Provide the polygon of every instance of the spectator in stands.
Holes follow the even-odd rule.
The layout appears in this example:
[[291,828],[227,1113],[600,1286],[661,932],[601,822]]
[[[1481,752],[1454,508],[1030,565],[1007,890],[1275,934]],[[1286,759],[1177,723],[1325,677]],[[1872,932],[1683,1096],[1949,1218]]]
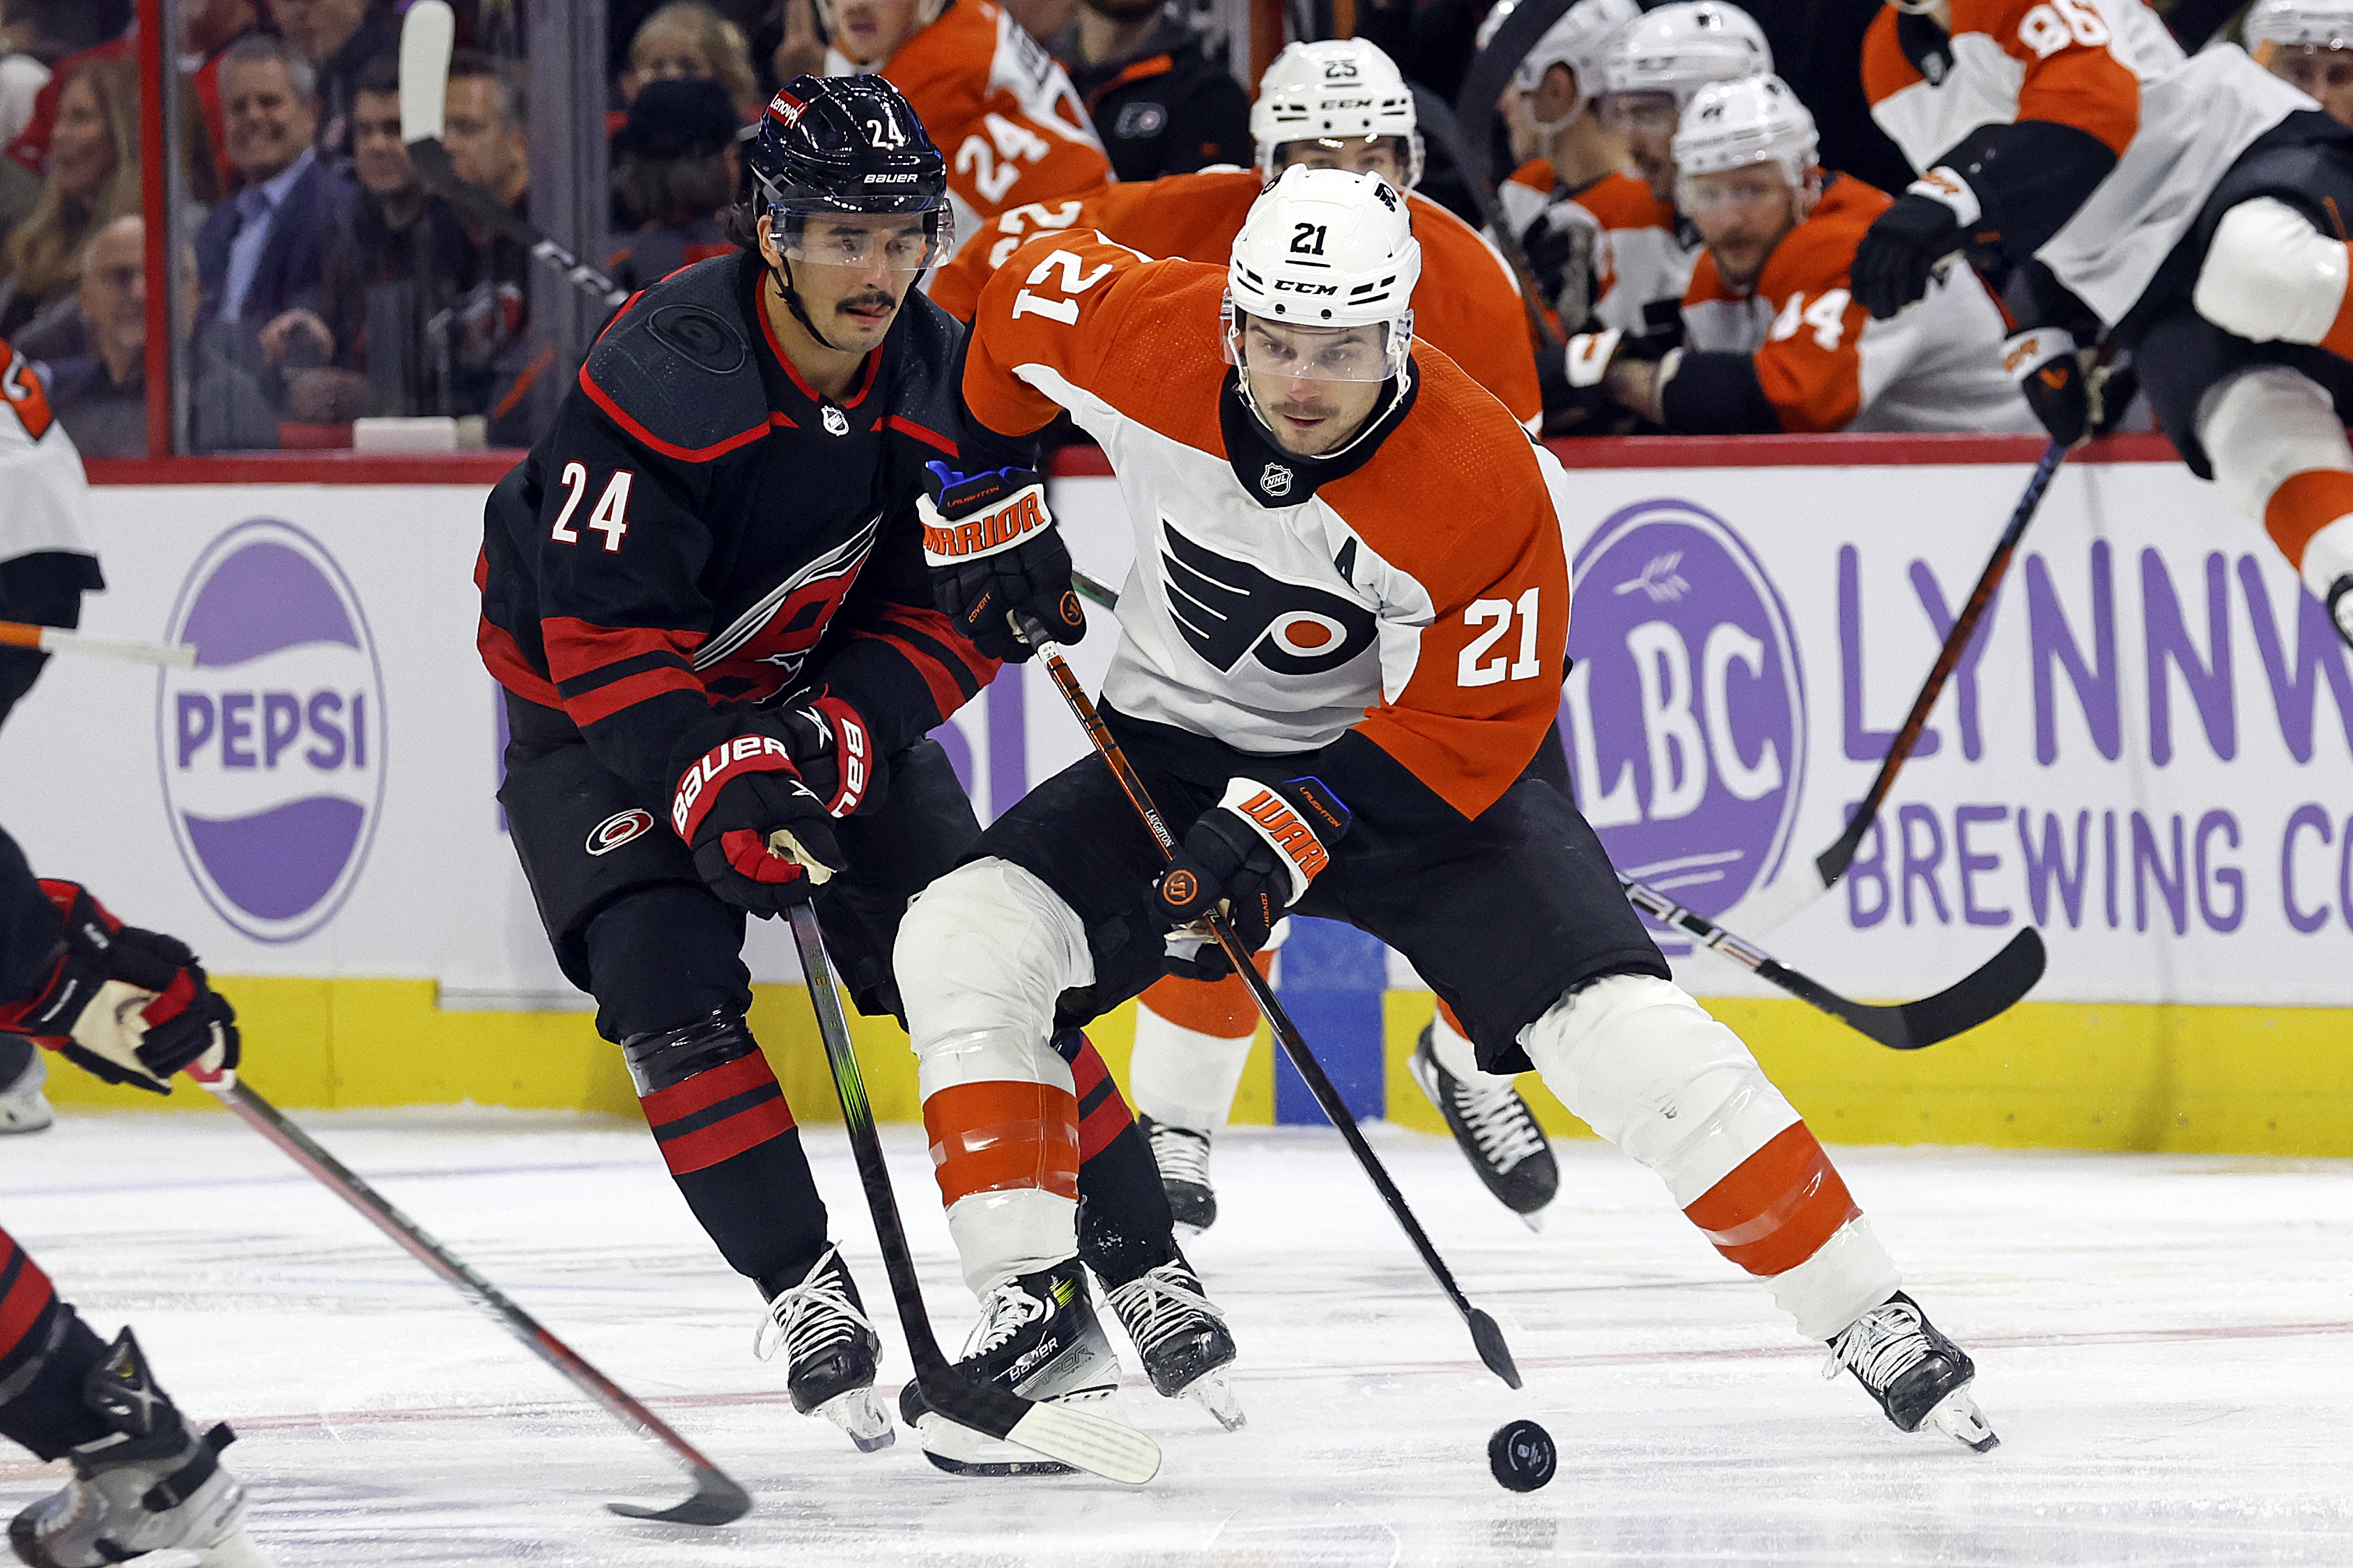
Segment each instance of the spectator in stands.
[[318,146],[333,160],[347,160],[352,154],[352,110],[357,78],[372,59],[397,56],[399,26],[368,0],[273,0],[274,15],[287,40],[299,48],[316,74],[322,117]]
[[[460,205],[456,213],[468,244],[460,264],[446,274],[450,414],[488,416],[497,444],[528,445],[539,409],[523,407],[520,397],[541,379],[527,343],[531,259],[526,247],[473,217]],[[527,214],[530,177],[527,100],[522,85],[489,56],[464,48],[452,58],[447,93],[444,140],[454,173],[517,214]],[[503,420],[522,420],[501,434]]]
[[5,254],[7,279],[0,283],[0,336],[13,335],[44,308],[71,296],[83,245],[94,230],[121,215],[140,210],[137,68],[129,60],[86,60],[71,70],[61,86],[58,121],[51,136],[44,189],[32,212],[9,237]]
[[314,147],[319,119],[315,73],[304,56],[280,39],[258,35],[238,40],[227,53],[220,77],[229,157],[239,184],[235,195],[211,212],[196,237],[203,322],[252,322],[256,331],[294,304],[313,302],[322,279],[327,234],[353,199],[351,186],[320,158]]
[[755,120],[765,106],[742,29],[700,0],[673,0],[649,16],[631,41],[628,68],[618,79],[625,103],[632,103],[645,84],[658,79],[715,80],[723,89],[740,124]]
[[2337,121],[2353,128],[2353,0],[2259,0],[2244,17],[2243,34],[2255,60],[2313,98]]
[[200,60],[186,79],[214,150],[217,175],[223,189],[234,189],[238,179],[235,159],[228,148],[229,134],[221,77],[231,47],[246,37],[259,35],[263,20],[258,0],[179,0],[182,60]]
[[638,91],[614,146],[616,195],[633,223],[633,230],[617,238],[607,268],[617,284],[634,291],[691,263],[734,251],[719,223],[719,212],[734,202],[740,178],[734,113],[725,90],[715,80],[649,81]]
[[132,457],[147,455],[144,363],[146,300],[143,218],[134,214],[114,219],[90,237],[82,251],[78,295],[90,353],[52,363],[49,404],[84,457]]
[[1052,41],[1097,128],[1119,180],[1136,183],[1218,164],[1245,165],[1250,157],[1250,97],[1223,66],[1207,58],[1198,34],[1159,0],[1081,0],[1074,26]]

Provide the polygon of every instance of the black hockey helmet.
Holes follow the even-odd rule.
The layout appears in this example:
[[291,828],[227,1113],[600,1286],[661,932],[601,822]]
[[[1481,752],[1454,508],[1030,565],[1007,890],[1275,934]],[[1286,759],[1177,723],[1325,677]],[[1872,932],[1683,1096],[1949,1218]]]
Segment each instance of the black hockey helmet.
[[760,210],[782,215],[826,212],[881,215],[944,212],[947,209],[946,163],[905,99],[891,83],[877,75],[823,79],[802,75],[786,84],[768,105],[746,160]]

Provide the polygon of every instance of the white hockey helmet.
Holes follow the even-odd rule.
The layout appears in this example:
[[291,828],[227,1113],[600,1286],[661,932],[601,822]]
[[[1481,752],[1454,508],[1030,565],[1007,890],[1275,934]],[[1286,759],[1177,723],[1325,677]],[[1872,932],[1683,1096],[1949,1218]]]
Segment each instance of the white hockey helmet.
[[1264,73],[1250,115],[1257,167],[1270,188],[1276,181],[1278,149],[1298,141],[1399,138],[1404,147],[1405,189],[1418,185],[1423,168],[1423,149],[1413,97],[1398,67],[1382,49],[1362,38],[1288,44]]
[[2247,14],[2242,24],[2246,44],[2260,58],[2262,46],[2328,49],[2353,49],[2353,0],[2259,0]]
[[[1606,58],[1624,28],[1642,16],[1639,0],[1578,0],[1531,47],[1515,68],[1513,82],[1525,94],[1533,94],[1554,65],[1570,70],[1577,90],[1575,107],[1561,121],[1539,123],[1539,130],[1555,131],[1584,111],[1604,91]],[[1516,4],[1516,0],[1504,0],[1482,25],[1479,42],[1482,48]]]
[[1770,48],[1760,27],[1747,13],[1724,0],[1680,0],[1651,11],[1618,34],[1603,64],[1608,92],[1672,94],[1680,111],[1705,84],[1769,73],[1775,68]]
[[1293,166],[1253,204],[1232,246],[1225,302],[1228,361],[1242,364],[1242,316],[1304,327],[1336,330],[1372,325],[1385,329],[1379,353],[1321,356],[1299,374],[1336,381],[1384,381],[1403,373],[1412,339],[1411,295],[1421,271],[1421,252],[1403,195],[1377,174]]
[[1790,89],[1774,75],[1703,85],[1683,110],[1672,146],[1677,169],[1683,177],[1720,173],[1768,163],[1777,165],[1792,188],[1802,188],[1818,163],[1819,137],[1814,118]]

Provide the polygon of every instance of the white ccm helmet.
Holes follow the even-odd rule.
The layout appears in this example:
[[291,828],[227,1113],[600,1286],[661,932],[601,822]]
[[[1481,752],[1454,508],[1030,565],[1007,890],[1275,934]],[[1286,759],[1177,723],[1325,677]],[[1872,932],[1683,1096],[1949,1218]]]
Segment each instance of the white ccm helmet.
[[1406,145],[1405,189],[1418,185],[1425,160],[1412,94],[1395,63],[1377,47],[1364,39],[1341,39],[1288,45],[1265,71],[1249,117],[1259,172],[1269,187],[1275,184],[1277,150],[1286,143],[1307,140],[1400,138]]
[[1671,93],[1680,111],[1705,84],[1770,73],[1775,68],[1770,48],[1759,26],[1744,11],[1721,0],[1679,0],[1649,12],[1617,36],[1605,63],[1606,89],[1612,93]]
[[[1575,80],[1577,98],[1573,109],[1558,121],[1534,121],[1540,131],[1556,132],[1574,120],[1604,91],[1606,58],[1621,31],[1642,15],[1639,0],[1577,0],[1532,47],[1514,69],[1513,83],[1525,95],[1533,95],[1554,65],[1567,68]],[[1516,0],[1501,0],[1480,26],[1475,43],[1482,50],[1518,5]]]
[[2353,0],[2259,0],[2243,19],[2243,34],[2249,48],[2262,58],[2261,47],[2353,49]]
[[[1421,272],[1421,254],[1402,195],[1377,174],[1293,166],[1255,201],[1232,247],[1225,300],[1225,334],[1228,363],[1243,366],[1243,316],[1310,328],[1340,329],[1373,325],[1385,329],[1379,353],[1320,356],[1296,372],[1312,378],[1339,381],[1399,380],[1399,395],[1412,339],[1411,295]],[[1250,397],[1248,375],[1241,378],[1244,397]]]
[[1793,189],[1802,189],[1818,163],[1819,136],[1813,116],[1778,76],[1763,75],[1735,81],[1711,83],[1699,89],[1683,110],[1672,147],[1680,176],[1715,174],[1765,163],[1776,164]]

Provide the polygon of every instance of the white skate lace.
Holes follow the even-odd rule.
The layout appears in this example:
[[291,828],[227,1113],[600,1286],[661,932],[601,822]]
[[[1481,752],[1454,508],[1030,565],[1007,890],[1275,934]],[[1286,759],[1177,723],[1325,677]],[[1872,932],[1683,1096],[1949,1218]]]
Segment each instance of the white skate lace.
[[1821,1370],[1824,1378],[1834,1378],[1842,1366],[1852,1366],[1859,1378],[1875,1394],[1883,1393],[1905,1372],[1930,1354],[1933,1348],[1923,1331],[1921,1315],[1916,1308],[1902,1300],[1892,1300],[1863,1314],[1831,1342],[1831,1352]]
[[1222,1321],[1224,1313],[1206,1298],[1197,1279],[1184,1264],[1171,1261],[1109,1290],[1107,1299],[1134,1343],[1138,1352],[1148,1360],[1161,1341],[1193,1328],[1203,1317]]
[[782,1347],[791,1366],[816,1356],[836,1343],[854,1337],[860,1331],[872,1332],[871,1322],[847,1296],[847,1272],[837,1268],[838,1249],[829,1248],[800,1285],[781,1291],[768,1304],[767,1312],[755,1331],[754,1350],[756,1359],[768,1362]]
[[972,1331],[960,1360],[967,1361],[987,1355],[1011,1340],[1022,1328],[1047,1316],[1046,1303],[1024,1290],[1017,1279],[996,1288],[984,1301],[982,1316]]
[[1198,1131],[1155,1122],[1151,1130],[1148,1143],[1164,1180],[1178,1181],[1207,1188],[1210,1185],[1208,1171],[1210,1135]]
[[1437,1068],[1482,1157],[1498,1172],[1506,1172],[1546,1148],[1545,1137],[1515,1089],[1508,1084],[1494,1089],[1478,1089],[1446,1073],[1442,1066]]

